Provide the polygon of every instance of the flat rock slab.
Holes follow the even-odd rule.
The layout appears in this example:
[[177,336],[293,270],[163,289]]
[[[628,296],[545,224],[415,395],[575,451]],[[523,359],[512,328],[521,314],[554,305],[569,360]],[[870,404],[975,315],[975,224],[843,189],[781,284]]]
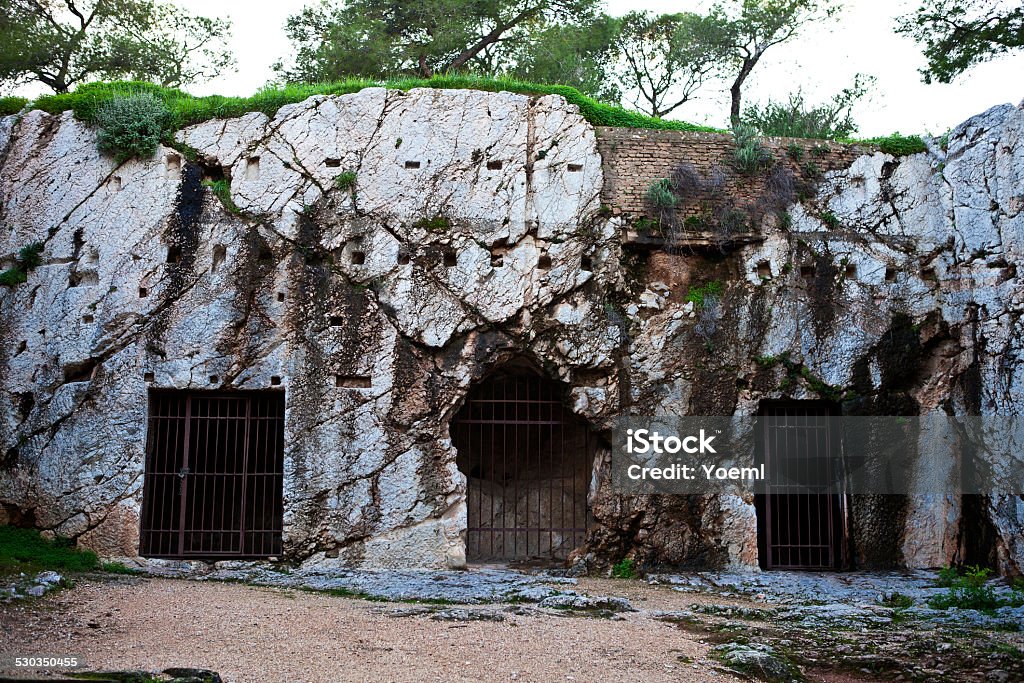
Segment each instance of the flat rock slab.
[[467,571],[405,570],[384,571],[343,569],[299,569],[289,572],[253,563],[220,563],[212,569],[192,563],[149,564],[143,569],[149,575],[200,580],[234,581],[257,585],[330,592],[386,601],[412,601],[429,603],[478,604],[509,602],[537,603],[554,598],[609,604],[629,603],[617,598],[597,598],[580,595],[569,587],[576,585],[576,580],[570,578],[528,574],[510,570],[486,569]]

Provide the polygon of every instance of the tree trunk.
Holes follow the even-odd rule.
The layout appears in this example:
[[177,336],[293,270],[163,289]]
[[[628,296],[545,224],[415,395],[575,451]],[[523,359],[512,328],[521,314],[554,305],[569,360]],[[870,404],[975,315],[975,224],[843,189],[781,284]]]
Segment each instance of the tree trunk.
[[751,58],[744,59],[739,72],[730,89],[731,97],[730,120],[731,126],[734,128],[739,124],[740,120],[742,89],[745,82],[760,57],[760,53]]

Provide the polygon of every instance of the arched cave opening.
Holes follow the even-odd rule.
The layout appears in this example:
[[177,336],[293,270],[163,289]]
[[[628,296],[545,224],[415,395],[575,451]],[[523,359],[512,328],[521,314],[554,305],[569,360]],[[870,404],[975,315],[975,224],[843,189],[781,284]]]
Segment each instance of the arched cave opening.
[[467,561],[562,561],[583,542],[588,526],[587,494],[597,441],[586,423],[564,406],[562,386],[527,369],[509,367],[490,376],[472,388],[451,424],[451,436],[457,451],[457,466],[467,478]]

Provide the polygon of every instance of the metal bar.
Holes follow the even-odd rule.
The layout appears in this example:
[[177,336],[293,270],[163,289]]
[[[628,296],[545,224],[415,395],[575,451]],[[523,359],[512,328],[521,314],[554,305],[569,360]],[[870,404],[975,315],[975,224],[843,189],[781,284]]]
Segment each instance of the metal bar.
[[187,474],[187,470],[189,463],[189,458],[191,418],[191,398],[186,398],[185,403],[184,446],[182,464],[182,470],[183,475],[181,479],[180,500],[179,535],[177,555],[182,555],[184,552],[184,538],[185,531],[184,527],[186,504],[188,497],[189,484]]

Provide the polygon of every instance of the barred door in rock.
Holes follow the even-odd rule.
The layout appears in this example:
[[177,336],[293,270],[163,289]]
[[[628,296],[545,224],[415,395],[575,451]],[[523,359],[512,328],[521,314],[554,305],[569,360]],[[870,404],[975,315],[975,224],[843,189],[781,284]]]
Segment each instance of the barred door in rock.
[[180,558],[253,558],[279,555],[282,551],[284,392],[181,392],[155,391],[150,394],[142,515],[140,555],[151,557]]
[[562,560],[583,542],[588,523],[587,492],[596,443],[585,424],[562,404],[560,386],[535,374],[496,374],[473,389],[451,425],[451,435],[458,452],[457,464],[467,478],[467,559],[475,561]]
[[[831,405],[815,401],[771,402],[763,406],[760,415],[760,431],[761,455],[767,471],[768,486],[763,494],[757,496],[759,539],[762,566],[766,569],[839,569],[847,563],[844,551],[845,498],[829,489],[825,482],[838,482],[843,475],[839,456],[841,445]],[[812,482],[816,485],[772,483],[781,482]]]

